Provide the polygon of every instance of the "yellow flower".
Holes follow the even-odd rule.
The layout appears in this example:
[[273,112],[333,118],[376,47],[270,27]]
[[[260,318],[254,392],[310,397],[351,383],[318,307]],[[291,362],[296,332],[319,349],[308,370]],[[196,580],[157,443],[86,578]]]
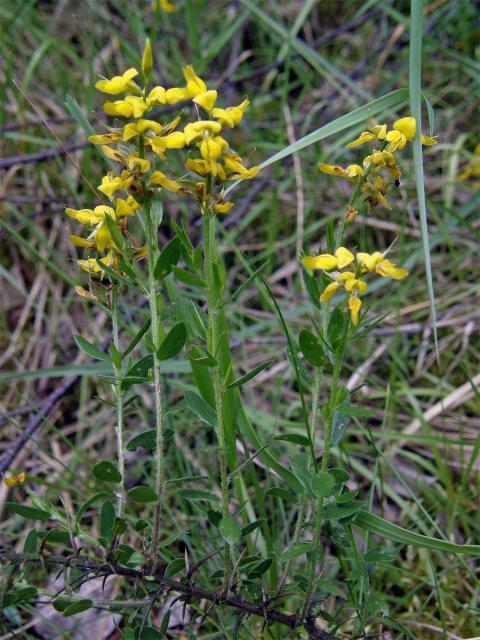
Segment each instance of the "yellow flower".
[[228,213],[234,205],[234,203],[230,202],[219,202],[219,203],[214,204],[213,209],[215,213]]
[[362,267],[362,271],[370,271],[374,270],[379,261],[383,260],[383,254],[377,251],[372,254],[364,253],[360,252],[356,254],[356,260],[358,264]]
[[243,117],[243,115],[250,103],[249,100],[245,100],[237,106],[229,107],[225,109],[221,108],[214,108],[211,115],[219,120],[222,125],[226,125],[232,128],[236,125],[239,124]]
[[114,102],[108,102],[103,104],[104,111],[109,115],[127,117],[141,118],[145,112],[149,108],[146,102],[142,98],[135,96],[128,96],[123,100],[118,100]]
[[350,149],[361,145],[367,142],[370,142],[378,138],[376,135],[370,131],[363,131],[358,138],[351,142],[345,146]]
[[142,57],[141,67],[144,78],[147,79],[152,71],[153,65],[153,59],[151,45],[149,38],[146,39],[144,50]]
[[150,168],[150,161],[147,159],[141,158],[137,155],[131,153],[126,160],[126,164],[129,171],[134,171],[137,169],[142,173],[146,173]]
[[107,175],[102,178],[102,183],[97,188],[109,198],[112,199],[115,192],[119,190],[125,190],[129,188],[134,179],[134,176],[130,176],[127,171],[122,171],[121,176],[115,176],[113,172],[109,172]]
[[260,166],[253,166],[247,169],[243,164],[240,158],[237,154],[229,154],[222,157],[225,164],[225,168],[228,170],[227,175],[228,179],[253,179],[260,171]]
[[[85,260],[78,260],[77,263],[82,269],[92,274],[96,274],[100,273],[102,278],[105,273],[94,258],[92,258]],[[110,249],[106,255],[106,256],[99,260],[100,263],[105,265],[106,267],[115,268],[118,266],[118,258],[114,250]]]
[[341,287],[342,285],[339,281],[334,281],[328,285],[320,296],[320,301],[325,302],[329,301],[337,292]]
[[386,136],[386,140],[390,143],[387,149],[392,152],[398,149],[403,149],[408,141],[412,141],[415,135],[416,129],[416,120],[412,117],[405,117],[397,120],[393,123],[393,130],[389,131]]
[[349,178],[355,178],[360,177],[364,175],[364,171],[363,168],[356,164],[352,164],[352,165],[347,166],[345,170],[346,174]]
[[351,314],[351,320],[353,325],[357,327],[359,320],[359,313],[362,305],[362,301],[357,296],[351,295],[348,300],[348,304]]
[[426,146],[432,146],[438,143],[438,141],[434,138],[430,136],[423,134],[422,133],[421,138],[422,144]]
[[217,99],[217,95],[218,95],[216,90],[210,90],[197,95],[193,98],[193,102],[194,102],[204,108],[207,112],[211,112]]
[[213,121],[206,120],[204,121],[200,120],[192,123],[187,124],[184,129],[186,144],[189,145],[196,139],[203,136],[207,133],[209,134],[213,133],[217,133],[221,131],[221,127],[220,123]]
[[364,170],[359,165],[355,164],[350,165],[345,168],[337,165],[331,165],[324,163],[319,163],[317,166],[320,171],[329,175],[332,175],[346,179],[350,179],[355,182],[357,178],[358,178],[364,175]]
[[351,142],[346,145],[347,148],[354,148],[363,144],[367,142],[371,142],[377,139],[380,140],[384,140],[386,136],[387,132],[387,126],[384,124],[380,125],[375,125],[371,127],[366,131],[363,131],[358,138]]
[[175,193],[182,189],[182,185],[177,181],[172,180],[168,178],[165,174],[159,171],[152,172],[150,179],[150,185],[158,185],[166,189]]
[[187,96],[192,98],[197,96],[207,91],[207,87],[204,81],[198,76],[196,74],[192,66],[187,66],[183,68],[183,74],[187,84],[186,88],[189,95]]
[[360,279],[354,277],[348,278],[345,282],[345,288],[349,293],[354,291],[362,294],[366,292],[368,286],[366,282]]
[[390,260],[384,259],[377,263],[375,269],[378,274],[384,277],[389,277],[393,279],[399,280],[403,279],[408,275],[408,271],[404,269],[398,268]]
[[474,150],[472,159],[470,160],[459,174],[457,178],[461,181],[467,180],[472,177],[480,177],[480,143],[476,145]]
[[335,165],[331,165],[324,163],[318,163],[317,167],[320,171],[329,175],[333,175],[335,176],[344,178],[346,174],[345,170],[341,166]]
[[93,135],[88,137],[89,141],[94,144],[114,144],[122,139],[121,135],[117,133],[107,133],[109,134],[97,135]]
[[148,143],[151,147],[153,152],[160,156],[163,160],[164,156],[164,151],[167,149],[177,149],[185,147],[186,142],[184,133],[180,132],[173,132],[169,134],[161,137],[157,137],[149,139]]
[[10,488],[20,485],[24,483],[26,478],[26,474],[25,472],[21,472],[15,475],[7,475],[9,476],[3,478],[3,481],[6,486]]
[[159,134],[162,132],[163,128],[161,124],[155,121],[151,120],[144,119],[140,119],[135,122],[129,123],[123,128],[123,134],[122,138],[125,142],[136,136],[149,131]]
[[349,250],[344,247],[340,247],[335,251],[335,255],[327,254],[323,254],[316,256],[307,256],[303,257],[302,262],[305,267],[311,269],[320,269],[328,271],[337,268],[341,269],[347,266],[353,262],[355,258],[353,254]]
[[95,248],[96,244],[87,239],[84,238],[79,236],[73,235],[69,235],[69,239],[72,243],[73,245],[78,246],[84,248]]
[[119,94],[131,90],[140,91],[140,89],[132,79],[138,75],[138,71],[131,67],[120,76],[114,76],[111,80],[106,79],[98,81],[95,85],[96,88],[102,92],[112,95]]
[[156,0],[153,4],[152,6],[152,10],[156,11],[156,10],[160,9],[168,13],[172,13],[177,11],[177,7],[172,3],[168,0]]

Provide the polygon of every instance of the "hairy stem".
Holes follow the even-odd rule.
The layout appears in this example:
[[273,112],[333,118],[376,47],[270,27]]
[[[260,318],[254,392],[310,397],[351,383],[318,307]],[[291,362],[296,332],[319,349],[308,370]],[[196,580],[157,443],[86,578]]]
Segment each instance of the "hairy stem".
[[151,320],[151,336],[154,349],[153,358],[154,388],[156,442],[155,452],[155,491],[157,498],[154,510],[152,539],[149,557],[149,570],[153,573],[159,544],[161,517],[162,501],[165,479],[164,456],[164,418],[162,404],[161,373],[160,362],[157,353],[160,345],[159,332],[159,321],[157,305],[156,284],[154,273],[154,268],[158,253],[157,238],[157,230],[152,227],[150,216],[147,211],[147,241],[148,251],[147,255],[148,261],[148,297]]
[[[218,444],[220,463],[220,471],[222,502],[222,518],[229,518],[229,493],[227,459],[223,418],[223,383],[219,353],[220,335],[218,319],[219,304],[222,300],[218,290],[220,285],[216,281],[214,267],[217,258],[215,240],[215,217],[209,214],[208,210],[203,209],[203,235],[205,270],[205,277],[207,285],[208,322],[208,351],[215,357],[217,361],[213,368],[213,380],[216,416],[216,432]],[[226,544],[224,559],[224,587],[228,588],[231,561],[230,554],[230,548]]]
[[[117,414],[116,427],[118,470],[122,477],[117,491],[118,503],[118,517],[123,517],[125,506],[125,479],[124,444],[123,440],[124,420],[123,394],[121,386],[122,374],[122,368],[114,364],[115,374],[115,382],[113,386],[116,403],[116,412]],[[111,309],[112,325],[113,343],[117,351],[120,352],[119,345],[119,335],[118,292],[117,286],[113,284],[111,302]]]
[[[321,381],[321,369],[317,368],[315,370],[313,394],[312,395],[312,417],[311,428],[312,438],[315,439],[315,434],[317,427],[320,411],[319,400]],[[303,523],[304,523],[308,499],[307,493],[305,493],[300,504],[292,540],[292,545],[298,542],[300,538]],[[282,578],[280,582],[279,591],[281,590],[285,581],[289,575],[290,569],[293,559],[287,562],[285,568]],[[310,465],[311,469],[314,465],[314,460],[310,459]]]
[[[323,498],[318,498],[315,517],[312,543],[313,549],[313,557],[310,564],[310,569],[307,589],[304,601],[302,616],[305,617],[309,610],[314,592],[314,586],[318,563],[318,559],[320,548],[320,539],[323,514]],[[342,363],[342,355],[337,355],[335,361],[331,390],[328,416],[324,444],[321,467],[321,472],[326,472],[328,468],[332,434],[334,413],[334,409]]]

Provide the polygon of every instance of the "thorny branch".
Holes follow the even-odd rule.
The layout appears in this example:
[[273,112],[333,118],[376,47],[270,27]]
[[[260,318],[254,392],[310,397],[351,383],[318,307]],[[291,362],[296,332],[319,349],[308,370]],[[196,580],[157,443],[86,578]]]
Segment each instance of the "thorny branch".
[[[153,585],[159,586],[156,591],[151,592],[152,596],[167,591],[171,591],[181,594],[181,599],[187,602],[191,599],[206,600],[217,606],[224,605],[241,610],[244,614],[257,616],[269,623],[279,623],[291,629],[305,628],[310,638],[317,640],[339,640],[335,636],[316,627],[314,617],[310,616],[303,620],[293,614],[288,614],[269,607],[268,601],[260,604],[244,599],[242,595],[230,592],[226,595],[224,591],[215,591],[196,586],[189,582],[183,582],[162,576],[155,576],[154,580],[148,579],[150,590]],[[68,566],[83,570],[88,573],[93,572],[96,577],[105,577],[117,575],[136,581],[145,579],[146,575],[142,571],[112,564],[104,564],[96,562],[77,556],[67,559],[56,556],[21,553],[15,553],[5,549],[0,549],[0,563],[10,563],[17,565],[27,562],[54,566],[65,565],[68,561]]]

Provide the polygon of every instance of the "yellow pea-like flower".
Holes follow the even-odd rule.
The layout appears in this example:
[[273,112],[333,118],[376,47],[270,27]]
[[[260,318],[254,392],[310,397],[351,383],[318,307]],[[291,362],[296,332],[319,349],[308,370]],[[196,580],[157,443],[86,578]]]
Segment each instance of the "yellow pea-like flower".
[[226,125],[232,128],[238,124],[239,124],[243,117],[245,111],[250,104],[249,100],[244,100],[240,105],[233,107],[229,107],[225,109],[221,108],[214,108],[211,115],[219,120],[222,125]]
[[234,203],[230,202],[222,202],[215,204],[213,207],[214,212],[219,213],[228,213],[234,205]]
[[335,257],[337,261],[337,268],[341,269],[349,265],[354,261],[355,257],[349,250],[344,247],[339,247],[335,252]]
[[193,98],[193,102],[204,108],[207,112],[211,112],[215,104],[218,95],[216,90],[210,90],[203,93],[199,94]]
[[187,84],[186,88],[188,93],[188,97],[191,98],[195,97],[207,91],[207,87],[205,82],[196,74],[192,66],[190,65],[183,68],[183,74]]
[[121,135],[116,133],[108,133],[101,135],[93,135],[88,137],[89,141],[94,144],[114,144],[122,139]]
[[139,90],[139,87],[131,80],[138,75],[138,71],[131,67],[120,76],[115,76],[111,79],[106,79],[98,81],[95,85],[96,88],[102,92],[107,94],[114,95],[125,92],[129,90]]
[[356,296],[350,296],[348,300],[348,304],[351,314],[351,320],[353,325],[357,327],[359,320],[359,314],[362,304],[361,299]]
[[20,485],[24,483],[26,478],[26,474],[25,472],[21,472],[15,475],[10,475],[6,477],[3,478],[3,481],[6,486],[10,488]]
[[215,121],[207,120],[200,120],[200,121],[189,123],[185,126],[184,131],[185,139],[187,145],[191,144],[194,140],[202,136],[206,133],[211,133],[215,134],[220,132],[222,127],[220,123]]
[[163,173],[159,171],[152,172],[150,179],[150,185],[157,185],[175,193],[179,191],[182,187],[181,183],[170,179]]
[[378,137],[370,131],[363,131],[358,138],[351,142],[345,146],[350,149],[361,145],[367,142],[370,142],[376,139]]
[[341,287],[342,286],[340,282],[334,281],[336,282],[333,282],[328,285],[320,296],[319,300],[322,302],[328,302],[337,292]]
[[344,178],[346,174],[345,170],[340,166],[336,165],[332,165],[324,163],[318,163],[317,168],[322,172],[326,174]]
[[302,259],[303,266],[308,269],[316,270],[319,269],[329,271],[338,267],[338,259],[334,255],[328,254],[321,254],[317,256],[304,256]]
[[379,261],[383,260],[383,254],[377,251],[372,254],[362,252],[356,253],[356,260],[363,269],[363,267],[366,271],[370,271],[374,270]]
[[408,271],[404,269],[398,268],[390,260],[384,259],[377,263],[375,269],[378,274],[384,277],[389,277],[398,280],[404,279],[408,275]]

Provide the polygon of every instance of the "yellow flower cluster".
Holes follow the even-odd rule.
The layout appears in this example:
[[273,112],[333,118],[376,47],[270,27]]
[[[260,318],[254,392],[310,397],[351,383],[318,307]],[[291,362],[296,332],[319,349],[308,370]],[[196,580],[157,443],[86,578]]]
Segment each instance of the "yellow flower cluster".
[[316,270],[320,269],[327,272],[332,281],[321,294],[320,301],[327,302],[341,289],[345,289],[349,294],[348,305],[350,310],[352,323],[356,326],[359,321],[359,314],[362,304],[360,296],[367,291],[368,285],[364,278],[369,273],[374,272],[378,275],[398,280],[405,278],[408,274],[407,270],[399,268],[392,262],[385,258],[385,254],[377,251],[371,254],[359,252],[355,255],[344,247],[339,247],[334,254],[322,254],[315,256],[304,256],[301,261],[306,269]]
[[[348,180],[353,184],[357,184],[361,180],[365,180],[360,190],[367,195],[367,199],[372,209],[380,203],[387,208],[391,208],[385,196],[389,186],[381,175],[376,175],[373,181],[368,180],[369,174],[376,174],[382,169],[386,169],[398,187],[400,181],[401,173],[396,161],[395,152],[404,148],[408,142],[412,141],[416,132],[416,120],[412,117],[404,117],[394,122],[392,129],[388,132],[386,124],[372,126],[367,130],[362,132],[358,138],[345,146],[351,150],[365,143],[380,143],[380,148],[374,150],[363,159],[362,166],[355,164],[350,165],[345,168],[335,165],[319,163],[318,167],[321,172]],[[438,143],[434,138],[422,134],[422,144],[427,145],[433,145]]]
[[[104,103],[103,107],[106,114],[128,120],[102,134],[89,136],[90,143],[100,145],[104,155],[121,166],[119,172],[111,171],[105,176],[97,189],[111,201],[112,206],[101,205],[92,209],[66,209],[67,214],[83,224],[92,226],[93,230],[86,239],[75,236],[70,237],[75,245],[108,252],[101,260],[92,259],[79,261],[79,266],[91,273],[102,273],[98,261],[114,269],[117,265],[119,249],[115,244],[106,222],[107,217],[111,218],[123,233],[126,227],[126,218],[134,214],[146,197],[156,191],[165,190],[190,196],[201,202],[203,212],[210,214],[227,213],[234,204],[223,201],[223,183],[228,180],[253,178],[259,171],[258,167],[247,168],[240,157],[221,134],[239,124],[250,101],[245,100],[236,106],[224,108],[216,105],[218,95],[216,90],[209,89],[190,65],[183,69],[185,85],[180,87],[149,86],[150,75],[153,68],[152,50],[148,39],[142,59],[143,88],[136,81],[140,73],[132,67],[120,75],[98,81],[95,86],[100,91],[116,98]],[[181,104],[190,101],[196,114],[202,109],[207,115],[184,125],[180,129],[181,114],[167,122],[159,122],[150,112],[160,106]],[[187,174],[180,178],[174,178],[158,168],[159,163],[168,163],[167,153],[179,149],[187,150],[185,162]]]
[[[476,145],[474,150],[472,159],[470,160],[458,175],[458,180],[463,181],[473,178],[480,178],[480,143]],[[473,183],[474,188],[480,188],[480,182],[476,181],[478,182]]]

